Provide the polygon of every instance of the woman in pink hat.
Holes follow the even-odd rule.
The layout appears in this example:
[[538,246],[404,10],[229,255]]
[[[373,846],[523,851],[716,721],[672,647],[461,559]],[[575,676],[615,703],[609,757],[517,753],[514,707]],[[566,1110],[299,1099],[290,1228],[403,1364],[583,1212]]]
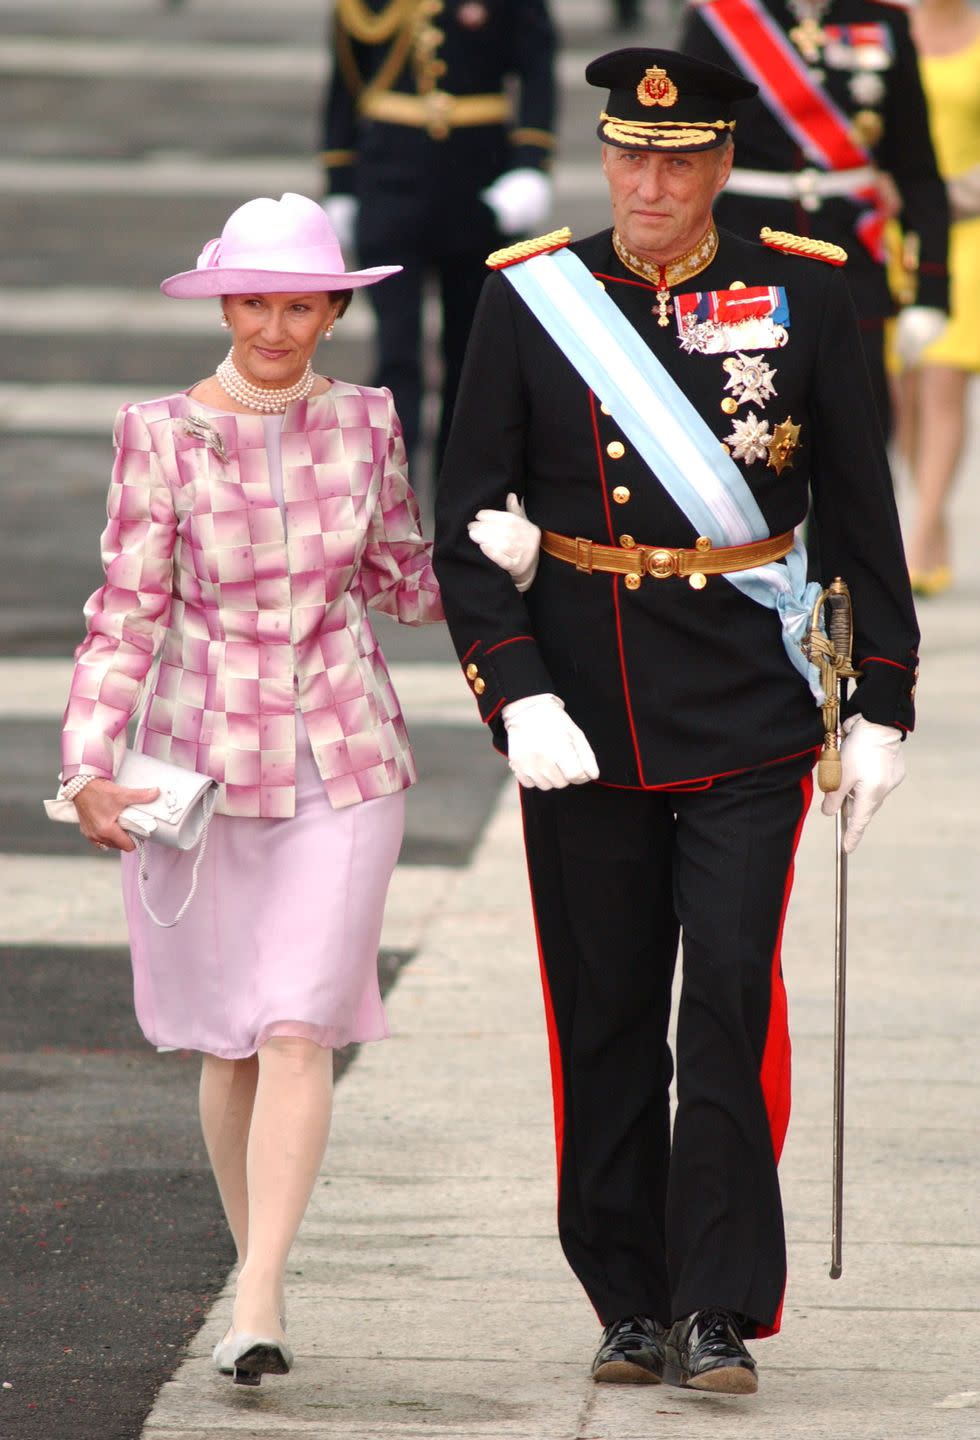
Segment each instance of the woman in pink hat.
[[[105,582],[86,603],[87,635],[78,650],[62,737],[62,794],[74,802],[84,836],[97,847],[121,850],[138,1019],[150,1044],[203,1051],[199,1107],[204,1137],[240,1262],[231,1328],[215,1351],[216,1366],[242,1384],[289,1371],[293,1359],[284,1334],[283,1278],[286,1261],[322,1160],[330,1121],[333,1048],[388,1034],[376,975],[383,906],[403,832],[405,791],[417,778],[405,723],[367,612],[370,605],[410,625],[441,621],[444,614],[416,501],[407,481],[401,430],[390,392],[318,375],[311,366],[320,336],[329,337],[355,289],[384,280],[400,266],[347,272],[332,226],[315,201],[290,194],[252,200],[235,211],[192,269],[164,280],[161,289],[175,298],[214,298],[233,345],[214,373],[185,391],[122,407],[115,424],[116,454],[102,544]],[[133,841],[118,822],[122,810],[158,794],[113,782],[127,729],[149,679],[134,748],[215,780],[216,806],[194,896],[177,925],[160,929],[141,904]],[[515,513],[485,515],[479,537],[523,586],[534,569],[537,531]],[[154,845],[146,879],[150,909],[172,915],[190,890],[194,854]]]

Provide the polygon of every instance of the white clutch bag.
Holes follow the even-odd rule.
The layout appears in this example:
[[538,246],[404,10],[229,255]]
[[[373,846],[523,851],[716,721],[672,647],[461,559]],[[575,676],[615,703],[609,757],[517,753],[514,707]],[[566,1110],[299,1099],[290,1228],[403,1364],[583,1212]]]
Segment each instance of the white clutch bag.
[[[119,826],[134,836],[139,854],[139,892],[146,912],[154,922],[166,928],[174,926],[184,914],[196,891],[199,867],[204,855],[208,828],[216,798],[215,783],[212,778],[127,748],[115,778],[117,784],[133,789],[158,788],[161,794],[154,800],[126,808],[119,815]],[[177,850],[187,851],[199,845],[195,858],[190,892],[173,921],[162,921],[153,913],[145,893],[148,865],[145,843],[147,839]],[[54,798],[43,801],[48,819],[77,824],[80,817],[72,800]]]

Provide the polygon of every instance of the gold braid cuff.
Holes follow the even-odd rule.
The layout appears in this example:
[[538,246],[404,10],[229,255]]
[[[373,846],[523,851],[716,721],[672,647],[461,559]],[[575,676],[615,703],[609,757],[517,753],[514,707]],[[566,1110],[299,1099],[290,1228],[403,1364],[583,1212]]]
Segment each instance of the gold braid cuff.
[[555,149],[557,143],[555,135],[551,132],[541,129],[530,127],[518,127],[510,132],[510,142],[516,145],[533,145],[550,151]]

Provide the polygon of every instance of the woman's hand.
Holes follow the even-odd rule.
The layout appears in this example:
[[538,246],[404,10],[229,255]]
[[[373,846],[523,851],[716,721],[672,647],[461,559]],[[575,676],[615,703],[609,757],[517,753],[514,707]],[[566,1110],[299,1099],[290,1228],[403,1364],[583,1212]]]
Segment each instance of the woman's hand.
[[127,806],[147,803],[159,797],[159,788],[134,789],[121,786],[106,778],[98,778],[87,783],[74,799],[83,836],[100,849],[114,848],[127,852],[135,849],[134,842],[128,833],[119,826],[118,817]]
[[485,556],[509,574],[519,592],[524,593],[533,582],[538,566],[541,532],[527,517],[523,504],[513,492],[506,496],[506,511],[481,509],[467,526],[470,539],[477,544]]

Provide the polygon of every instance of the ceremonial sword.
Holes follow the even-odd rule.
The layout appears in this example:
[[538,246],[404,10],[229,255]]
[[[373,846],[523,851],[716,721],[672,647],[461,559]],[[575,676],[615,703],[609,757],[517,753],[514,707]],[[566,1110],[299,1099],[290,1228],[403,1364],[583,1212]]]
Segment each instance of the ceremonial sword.
[[[810,659],[819,667],[825,699],[822,707],[824,742],[817,770],[818,787],[825,793],[838,790],[842,778],[840,752],[840,706],[846,695],[847,681],[860,675],[852,666],[853,624],[849,588],[839,576],[821,593],[812,610],[810,630],[805,649]],[[833,1124],[833,1154],[831,1252],[830,1277],[836,1279],[842,1274],[845,1022],[847,927],[847,855],[843,846],[846,800],[835,815],[835,945]],[[826,632],[821,622],[826,611]]]

